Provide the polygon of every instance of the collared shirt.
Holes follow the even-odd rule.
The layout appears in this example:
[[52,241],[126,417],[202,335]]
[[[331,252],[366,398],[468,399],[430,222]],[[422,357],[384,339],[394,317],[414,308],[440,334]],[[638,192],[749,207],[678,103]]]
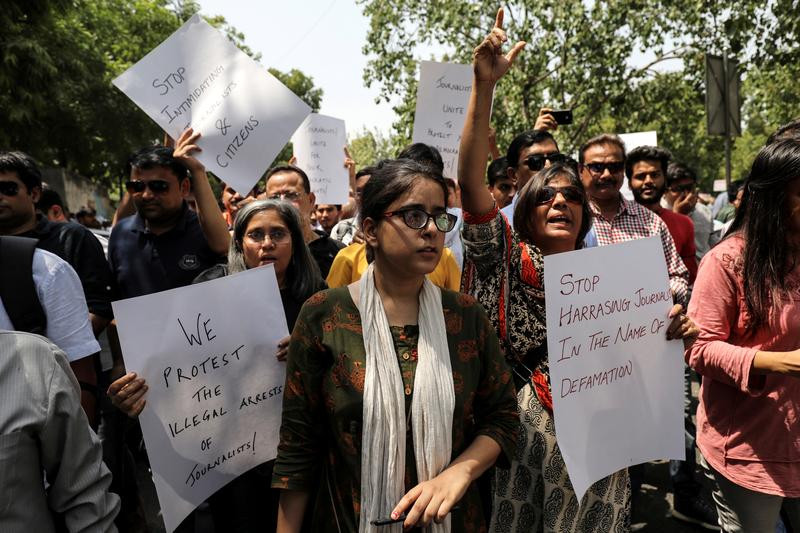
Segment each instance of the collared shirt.
[[[80,406],[80,388],[62,351],[42,337],[20,332],[0,331],[0,488],[0,530],[4,533],[50,533],[56,531],[54,516],[64,521],[68,531],[115,532],[114,520],[120,504],[118,496],[108,492],[111,482],[111,474],[102,461],[102,449],[98,438],[90,428]],[[44,480],[49,486],[45,491]]]
[[196,276],[223,259],[211,250],[200,225],[197,215],[184,204],[181,216],[173,228],[163,233],[156,235],[147,228],[144,220],[138,213],[119,221],[112,231],[109,243],[109,261],[123,298],[139,296],[190,285]]
[[[65,352],[71,362],[101,351],[100,346],[94,336],[89,317],[86,303],[80,281],[77,275],[67,262],[52,253],[37,248],[34,252],[32,264],[32,274],[35,288],[47,322],[45,331],[47,338]],[[14,330],[14,327],[0,299],[0,330]]]
[[609,221],[602,214],[594,202],[590,202],[590,208],[593,214],[593,229],[599,246],[603,246],[658,235],[661,240],[670,280],[670,286],[676,302],[685,306],[687,302],[689,272],[678,254],[674,242],[666,225],[656,214],[633,201],[628,200],[620,195],[620,202],[618,210],[613,219]]
[[38,248],[51,252],[69,263],[78,275],[82,285],[89,312],[109,319],[113,317],[111,302],[115,297],[115,283],[101,244],[89,229],[73,222],[52,222],[38,214],[36,228],[18,236],[38,239]]

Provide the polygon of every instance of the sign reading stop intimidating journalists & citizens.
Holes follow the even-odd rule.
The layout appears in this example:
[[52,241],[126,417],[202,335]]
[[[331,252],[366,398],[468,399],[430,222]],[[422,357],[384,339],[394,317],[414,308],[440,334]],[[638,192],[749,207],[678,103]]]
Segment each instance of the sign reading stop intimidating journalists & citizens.
[[203,150],[196,156],[207,168],[243,195],[252,188],[300,124],[311,111],[309,107],[264,68],[240,50],[226,37],[208,24],[195,14],[180,28],[142,59],[114,80],[114,84],[175,140],[189,126],[202,135],[197,145]]
[[683,345],[681,340],[666,341],[668,315],[673,303],[662,245],[658,236],[619,244],[545,256],[544,261],[548,354],[556,433],[569,476],[579,501],[593,483],[625,467],[657,459],[684,459],[683,388]]
[[279,340],[287,336],[288,331],[274,268],[268,265],[211,281],[113,303],[126,369],[145,378],[149,388],[145,396],[147,404],[139,417],[165,526],[172,532],[189,513],[216,491],[248,470],[276,457],[286,367],[274,357]]

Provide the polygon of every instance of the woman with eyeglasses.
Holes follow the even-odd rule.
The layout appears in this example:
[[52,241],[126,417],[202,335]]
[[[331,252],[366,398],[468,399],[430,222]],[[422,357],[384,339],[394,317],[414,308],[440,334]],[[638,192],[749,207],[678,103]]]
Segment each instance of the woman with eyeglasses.
[[[460,147],[459,174],[465,218],[464,234],[465,260],[462,290],[476,296],[486,309],[500,339],[501,346],[512,367],[518,389],[517,395],[520,431],[518,447],[510,468],[496,467],[490,531],[601,532],[626,531],[630,521],[630,488],[627,470],[622,470],[595,483],[579,502],[573,489],[556,439],[547,355],[543,256],[578,249],[591,225],[591,212],[575,161],[562,156],[532,176],[519,192],[514,211],[514,228],[498,209],[483,183],[483,172],[486,166],[487,139],[494,86],[509,69],[526,43],[520,41],[504,56],[501,49],[507,37],[502,29],[503,12],[500,8],[493,30],[475,50],[473,56],[474,80]],[[690,323],[673,307],[669,336],[682,337],[690,331]]]
[[[270,200],[259,200],[247,204],[236,213],[227,263],[208,268],[196,278],[194,283],[207,281],[273,263],[289,330],[293,329],[303,302],[318,291],[326,288],[318,267],[303,239],[301,216],[289,202]],[[277,519],[277,506],[279,493],[269,488],[273,462],[268,462],[245,473],[224,487],[208,500],[217,530],[229,532],[259,532],[271,530]],[[128,373],[110,385],[108,392],[113,404],[131,417],[138,417],[145,405],[146,381],[134,373]],[[289,336],[280,341],[274,354],[263,354],[284,361],[288,353]]]
[[447,184],[431,168],[411,160],[401,159],[388,162],[375,171],[363,191],[359,220],[369,251],[370,266],[358,283],[318,293],[303,306],[290,342],[280,441],[272,485],[282,490],[277,531],[298,532],[303,526],[312,531],[398,532],[404,527],[430,525],[435,532],[478,532],[486,528],[475,480],[499,458],[513,457],[517,420],[511,372],[499,352],[498,341],[480,306],[470,297],[434,286],[425,276],[434,269],[442,253],[445,233],[453,228],[456,218],[446,211]]

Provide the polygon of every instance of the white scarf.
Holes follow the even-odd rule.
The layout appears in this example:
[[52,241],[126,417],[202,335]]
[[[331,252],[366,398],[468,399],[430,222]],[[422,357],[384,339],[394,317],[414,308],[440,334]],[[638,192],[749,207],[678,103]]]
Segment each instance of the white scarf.
[[[372,520],[388,517],[405,493],[404,486],[406,450],[406,419],[403,383],[392,336],[382,301],[375,286],[374,265],[370,265],[359,283],[358,307],[361,317],[366,358],[366,372],[363,399],[363,418],[361,464],[361,489],[359,533],[401,533],[402,523],[378,528],[370,524]],[[411,422],[418,482],[435,478],[450,462],[452,450],[452,425],[455,400],[451,365],[440,290],[426,278],[419,299],[419,327],[418,358],[413,389]],[[450,515],[442,524],[433,524],[427,529],[433,533],[450,533]]]

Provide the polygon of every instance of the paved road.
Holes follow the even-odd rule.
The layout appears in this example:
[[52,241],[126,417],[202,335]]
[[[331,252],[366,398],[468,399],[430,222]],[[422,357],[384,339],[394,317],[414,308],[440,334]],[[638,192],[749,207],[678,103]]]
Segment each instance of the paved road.
[[[632,525],[634,530],[650,533],[661,533],[665,532],[676,533],[688,533],[709,532],[705,529],[670,517],[670,512],[672,505],[672,494],[667,492],[670,486],[668,462],[649,463],[646,468],[644,482],[642,486],[640,500],[641,504],[633,509]],[[697,479],[705,481],[704,476],[698,472]],[[710,499],[710,492],[705,494]]]

